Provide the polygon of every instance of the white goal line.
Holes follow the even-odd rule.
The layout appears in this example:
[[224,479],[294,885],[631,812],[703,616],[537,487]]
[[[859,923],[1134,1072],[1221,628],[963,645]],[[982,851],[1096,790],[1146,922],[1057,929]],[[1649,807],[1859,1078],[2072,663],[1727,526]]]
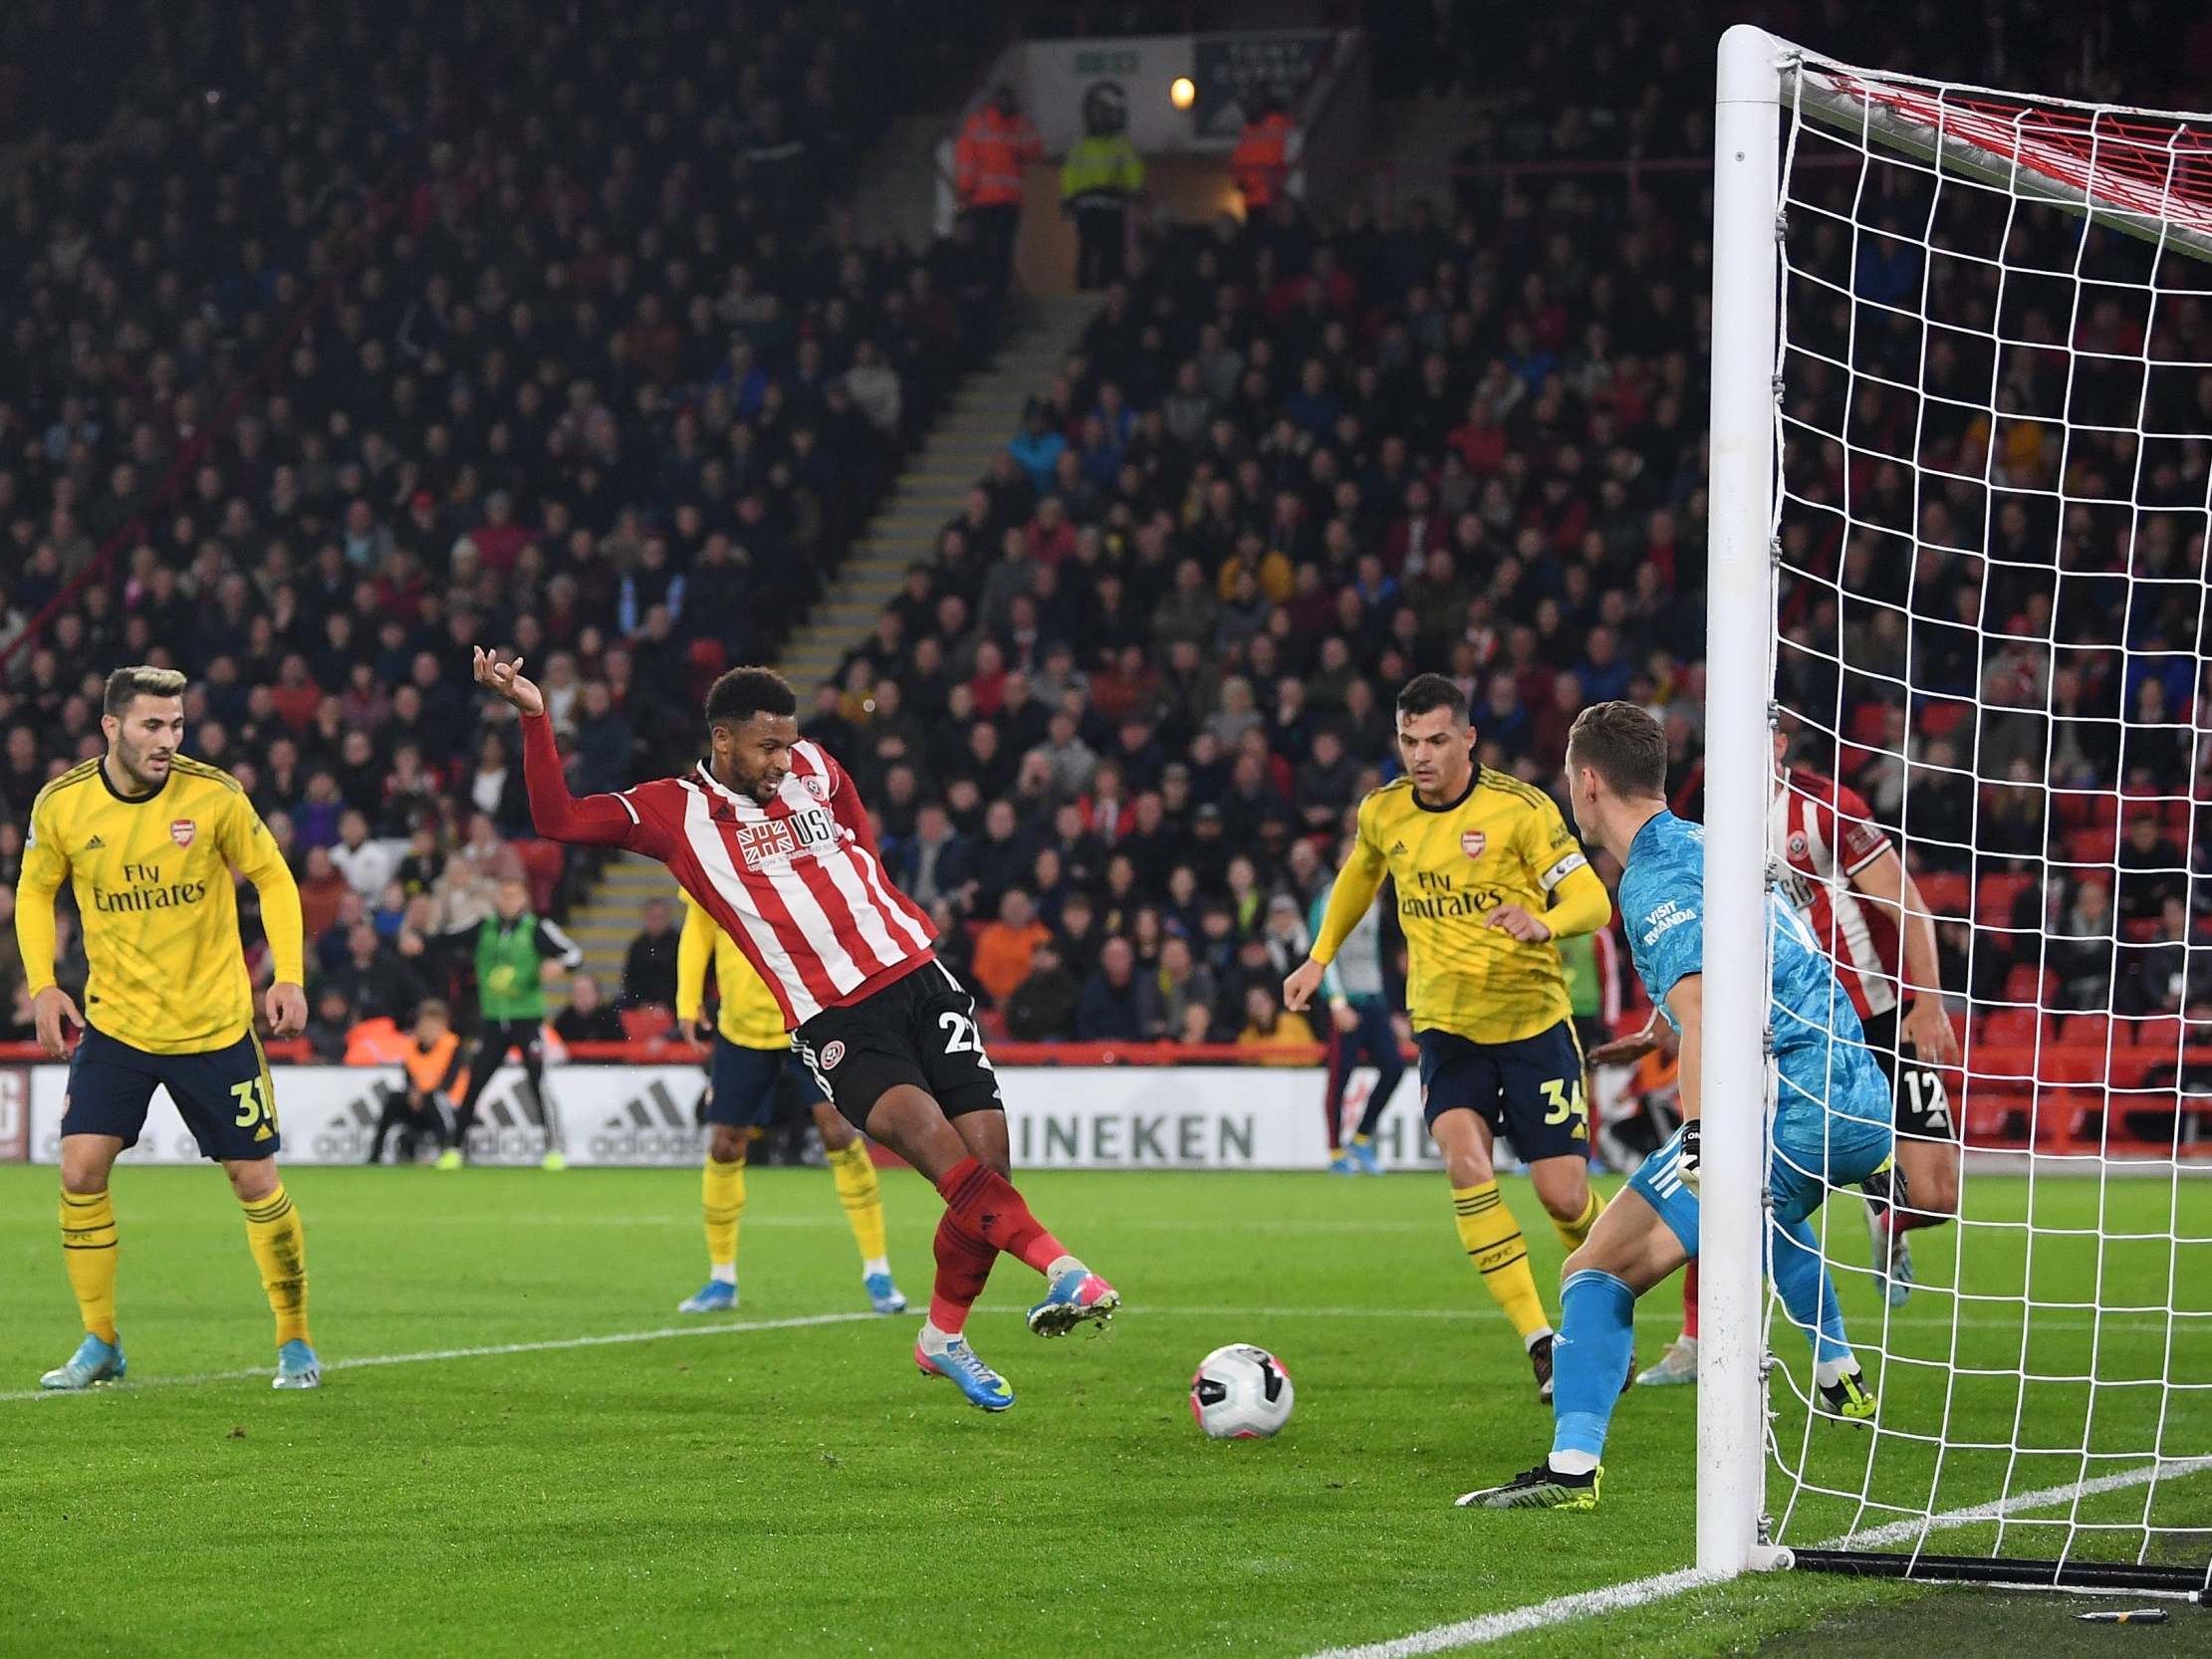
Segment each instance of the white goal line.
[[[1408,1659],[1491,1643],[1515,1635],[1595,1614],[1618,1612],[1726,1581],[1721,1575],[1682,1569],[1425,1629],[1375,1643],[1330,1648],[1309,1656],[1313,1659]],[[2170,1481],[2212,1470],[2212,1457],[2162,1461],[2136,1469],[2017,1494],[2002,1500],[1886,1524],[1830,1540],[1821,1548],[1874,1548],[1910,1541],[1924,1533],[2007,1518],[2023,1511],[2053,1507],[2081,1499],[2160,1481]]]

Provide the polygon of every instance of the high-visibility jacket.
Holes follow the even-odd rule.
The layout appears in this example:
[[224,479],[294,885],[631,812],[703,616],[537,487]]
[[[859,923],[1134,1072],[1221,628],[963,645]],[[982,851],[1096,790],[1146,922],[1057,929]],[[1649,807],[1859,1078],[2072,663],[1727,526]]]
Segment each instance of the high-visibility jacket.
[[1043,157],[1043,142],[1024,115],[1006,118],[992,105],[984,105],[969,118],[957,141],[955,156],[955,185],[963,203],[969,206],[1018,205],[1022,198],[1021,169],[1024,163]]
[[1279,112],[1246,123],[1230,158],[1231,173],[1248,209],[1270,205],[1283,193],[1288,174],[1288,152],[1293,123],[1287,115]]
[[1140,155],[1125,132],[1106,135],[1084,135],[1073,142],[1061,168],[1061,192],[1064,205],[1079,208],[1087,206],[1118,207],[1142,189],[1146,170]]
[[402,1061],[411,1088],[420,1092],[446,1095],[455,1099],[465,1092],[469,1072],[460,1063],[460,1039],[449,1029],[426,1050],[416,1038],[406,1043]]

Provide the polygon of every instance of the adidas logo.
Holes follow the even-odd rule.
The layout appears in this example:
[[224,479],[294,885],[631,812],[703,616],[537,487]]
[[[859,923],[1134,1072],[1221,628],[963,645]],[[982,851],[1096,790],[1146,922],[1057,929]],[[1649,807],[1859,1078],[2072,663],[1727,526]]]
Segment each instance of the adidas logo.
[[1391,847],[1389,855],[1393,856],[1404,855],[1407,851],[1406,845],[1402,839],[1397,839]]
[[85,848],[87,852],[104,849],[105,843],[103,837],[96,833],[87,843]]
[[690,1130],[695,1127],[695,1117],[678,1102],[665,1083],[656,1081],[650,1085],[643,1096],[630,1098],[623,1106],[603,1120],[603,1128],[610,1130],[626,1129],[650,1130],[656,1128]]

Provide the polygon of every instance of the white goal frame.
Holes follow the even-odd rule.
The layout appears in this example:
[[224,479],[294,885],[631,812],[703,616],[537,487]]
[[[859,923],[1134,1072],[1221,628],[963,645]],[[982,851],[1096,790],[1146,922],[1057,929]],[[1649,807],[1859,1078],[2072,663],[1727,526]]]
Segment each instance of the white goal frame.
[[1980,145],[1942,98],[1984,91],[1910,80],[1874,81],[1751,25],[1734,26],[1720,40],[1716,85],[1709,492],[1710,524],[1705,779],[1703,1111],[1713,1128],[1702,1144],[1696,1568],[1721,1577],[1780,1565],[2074,1587],[2190,1589],[2167,1568],[2074,1570],[2073,1564],[1775,1547],[1768,1538],[1764,1144],[1770,1096],[1767,901],[1774,877],[1767,842],[1776,722],[1775,637],[1783,422],[1780,334],[1785,117],[1793,113],[1936,168],[2063,208],[2200,260],[2212,258],[2212,207],[2097,172],[2074,179],[2064,143],[2046,145],[2023,126]]

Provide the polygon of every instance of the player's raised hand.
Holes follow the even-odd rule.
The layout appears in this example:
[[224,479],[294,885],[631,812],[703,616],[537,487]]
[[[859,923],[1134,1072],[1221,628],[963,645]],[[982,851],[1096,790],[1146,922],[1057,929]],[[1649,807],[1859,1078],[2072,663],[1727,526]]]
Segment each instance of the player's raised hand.
[[36,994],[32,1001],[36,1039],[45,1054],[54,1059],[67,1058],[69,1028],[83,1029],[86,1023],[81,1012],[68,994],[57,985],[48,987]]
[[303,987],[297,983],[279,982],[271,985],[265,996],[266,1013],[272,1036],[281,1039],[296,1036],[305,1029],[308,1018],[308,1006]]
[[1939,996],[1923,994],[1917,998],[1906,1012],[1901,1023],[1902,1035],[1912,1046],[1917,1059],[1926,1066],[1953,1066],[1959,1063],[1959,1050],[1956,1033]]
[[1283,988],[1283,1006],[1289,1012],[1303,1012],[1309,1005],[1325,974],[1325,965],[1310,958],[1286,977]]
[[1485,925],[1492,928],[1502,928],[1518,941],[1534,943],[1552,939],[1552,931],[1548,923],[1533,915],[1520,905],[1512,903],[1503,903],[1492,910],[1486,920]]
[[518,655],[512,663],[502,662],[499,653],[479,646],[474,648],[474,679],[526,716],[543,715],[546,706],[540,689],[520,672],[523,659]]

